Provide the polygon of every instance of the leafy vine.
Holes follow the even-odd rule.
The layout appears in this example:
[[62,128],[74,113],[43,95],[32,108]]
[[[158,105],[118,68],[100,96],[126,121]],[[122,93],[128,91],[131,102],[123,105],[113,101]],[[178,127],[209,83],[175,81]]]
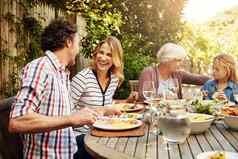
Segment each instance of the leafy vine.
[[[4,20],[8,23],[9,31],[10,32],[14,32],[16,35],[16,43],[13,45],[16,47],[17,51],[17,55],[12,55],[9,49],[7,49],[1,48],[0,53],[0,61],[2,61],[2,64],[7,63],[12,65],[11,67],[12,69],[5,81],[2,81],[2,86],[0,89],[0,94],[3,96],[7,97],[11,96],[16,95],[19,85],[20,78],[19,76],[21,68],[28,62],[42,55],[42,52],[39,45],[40,35],[42,31],[42,26],[40,22],[35,18],[31,16],[29,16],[29,13],[27,9],[25,12],[26,14],[22,17],[18,17],[15,15],[9,12],[7,13],[3,16]],[[7,44],[8,41],[4,40],[2,40],[3,44]],[[0,39],[4,39],[5,38],[0,37]]]

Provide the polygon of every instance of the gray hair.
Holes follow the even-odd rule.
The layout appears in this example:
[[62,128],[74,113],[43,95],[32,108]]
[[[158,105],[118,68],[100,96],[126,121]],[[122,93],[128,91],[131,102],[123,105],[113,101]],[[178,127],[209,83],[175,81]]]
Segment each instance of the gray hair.
[[167,43],[165,44],[161,47],[157,53],[157,57],[160,62],[165,62],[178,59],[178,60],[182,60],[186,58],[187,55],[185,49],[182,47],[176,44],[172,43]]

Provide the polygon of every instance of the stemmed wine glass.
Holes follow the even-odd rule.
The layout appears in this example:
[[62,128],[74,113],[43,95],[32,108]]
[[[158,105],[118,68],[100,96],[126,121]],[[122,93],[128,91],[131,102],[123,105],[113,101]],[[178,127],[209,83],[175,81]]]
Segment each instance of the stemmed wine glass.
[[160,133],[159,126],[159,118],[161,114],[161,112],[158,106],[156,107],[151,107],[151,126],[150,131],[151,129],[152,134],[157,135],[161,134]]
[[143,84],[143,95],[145,99],[145,101],[149,103],[150,106],[152,106],[153,99],[155,98],[156,93],[155,82],[153,81],[145,81]]
[[177,79],[174,79],[173,82],[169,83],[165,91],[165,95],[164,93],[165,99],[178,99],[179,86],[178,81]]
[[153,134],[157,135],[158,133],[158,122],[159,110],[157,108],[157,104],[158,104],[156,100],[155,100],[157,92],[155,86],[155,82],[153,81],[145,81],[143,85],[143,96],[145,97],[146,101],[149,105],[150,106],[146,108],[149,109],[147,113],[146,114],[148,118],[149,116],[149,123],[151,127],[150,132]]

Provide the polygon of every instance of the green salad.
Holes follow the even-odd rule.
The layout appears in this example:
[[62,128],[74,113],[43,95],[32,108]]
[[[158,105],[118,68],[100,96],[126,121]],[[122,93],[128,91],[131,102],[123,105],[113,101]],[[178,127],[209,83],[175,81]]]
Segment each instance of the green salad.
[[191,103],[192,108],[194,111],[198,113],[211,114],[211,115],[215,113],[216,107],[214,106],[222,104],[223,106],[224,102],[225,101],[220,102],[222,101],[214,100],[203,100],[195,99],[197,100],[193,100]]

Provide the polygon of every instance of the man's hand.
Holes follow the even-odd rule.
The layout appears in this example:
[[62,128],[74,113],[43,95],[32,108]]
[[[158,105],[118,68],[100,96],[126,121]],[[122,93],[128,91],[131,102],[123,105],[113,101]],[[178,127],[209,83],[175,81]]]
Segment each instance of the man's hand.
[[69,115],[69,119],[71,123],[73,126],[74,127],[85,125],[89,125],[93,124],[96,120],[96,118],[98,115],[99,114],[95,111],[91,109],[87,108],[83,108],[78,111],[74,113],[70,116]]

